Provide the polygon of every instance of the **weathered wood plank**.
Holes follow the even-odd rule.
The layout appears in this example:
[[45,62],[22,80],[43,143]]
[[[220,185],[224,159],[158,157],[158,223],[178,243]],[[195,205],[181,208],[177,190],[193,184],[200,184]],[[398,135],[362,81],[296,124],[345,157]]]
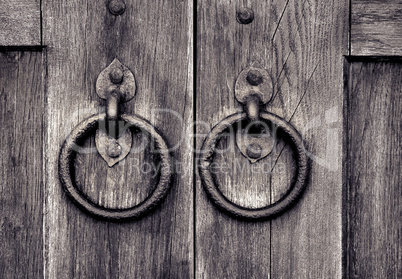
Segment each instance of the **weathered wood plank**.
[[398,56],[402,55],[402,51],[401,47],[402,41],[402,1],[398,0],[381,1],[365,0],[352,0],[351,15],[351,55],[360,56]]
[[402,274],[401,255],[402,248],[401,237],[402,229],[401,216],[402,204],[401,199],[402,195],[401,189],[402,177],[401,173],[402,157],[402,122],[401,118],[402,108],[402,64],[398,63],[375,62],[353,62],[350,66],[346,96],[347,103],[346,150],[346,159],[348,163],[345,182],[347,228],[346,232],[346,255],[347,259],[346,278],[401,278]]
[[[286,213],[269,222],[246,223],[221,214],[207,199],[199,181],[197,182],[196,213],[196,239],[197,278],[219,277],[224,278],[335,278],[341,277],[342,171],[342,144],[343,56],[347,51],[348,1],[334,2],[328,5],[327,1],[291,1],[250,1],[247,6],[254,10],[255,18],[250,25],[238,25],[235,20],[235,9],[243,6],[243,2],[201,1],[198,6],[199,26],[198,30],[197,101],[197,120],[207,124],[200,125],[197,132],[204,136],[219,120],[239,110],[240,106],[235,100],[233,90],[235,79],[240,72],[254,61],[258,61],[270,72],[274,85],[274,97],[267,109],[290,121],[303,135],[313,160],[311,175],[307,191],[297,205]],[[251,174],[246,167],[243,172],[235,172],[239,159],[244,165],[248,163],[237,150],[231,138],[221,140],[220,147],[225,149],[225,153],[217,155],[214,162],[226,163],[224,170],[216,176],[221,191],[231,200],[238,204],[252,208],[272,203],[284,193],[291,181],[293,159],[284,145],[278,145],[278,150],[262,161],[272,158],[279,161],[272,173]],[[286,174],[278,174],[278,166],[285,166]],[[197,147],[201,147],[202,140],[198,140]]]
[[[270,72],[270,41],[275,29],[273,22],[281,16],[274,17],[269,13],[271,6],[268,1],[252,1],[246,5],[240,0],[232,1],[204,0],[198,1],[197,48],[197,92],[196,96],[197,120],[197,150],[201,149],[203,140],[212,127],[224,118],[242,109],[234,95],[235,80],[241,71],[256,61]],[[268,278],[270,271],[270,222],[251,223],[237,220],[221,212],[211,203],[202,187],[199,176],[197,176],[196,189],[196,278]],[[221,139],[218,149],[225,150],[217,155],[213,162],[216,167],[215,175],[220,189],[227,197],[238,205],[253,208],[270,204],[269,175],[254,175],[250,163],[237,149],[233,135]],[[236,8],[249,7],[254,11],[254,21],[246,26],[236,22]],[[252,167],[263,172],[264,160]]]
[[0,123],[2,130],[2,134],[0,138],[0,169],[1,173],[0,190],[0,273],[2,278],[43,278],[43,243],[42,239],[43,227],[43,205],[44,201],[42,145],[43,138],[44,91],[42,82],[43,64],[43,54],[39,52],[0,52]]
[[[273,77],[276,82],[274,99],[267,109],[283,117],[292,124],[302,135],[310,155],[311,163],[310,179],[306,190],[301,199],[294,207],[272,221],[271,238],[271,278],[340,278],[342,273],[342,252],[341,241],[342,229],[342,118],[343,86],[343,55],[347,53],[348,21],[348,1],[294,1],[290,0],[273,39]],[[274,173],[271,180],[273,190],[280,184],[289,183],[290,179],[285,180],[283,176],[279,176]],[[283,164],[289,168],[289,163],[295,160],[288,156],[283,159]],[[279,152],[279,160],[284,156]]]
[[0,2],[0,46],[41,46],[41,19],[40,0],[4,0]]
[[[44,16],[44,41],[47,46],[48,76],[47,84],[48,100],[47,130],[48,134],[46,147],[47,153],[46,193],[47,197],[45,222],[46,232],[46,274],[48,278],[191,278],[193,274],[193,191],[191,186],[193,178],[193,159],[190,135],[185,128],[192,125],[192,1],[153,0],[149,1],[126,1],[126,11],[119,17],[109,13],[107,6],[108,1],[45,1],[43,6]],[[95,94],[95,82],[98,74],[116,57],[135,74],[137,93],[134,99],[124,105],[124,112],[137,114],[148,120],[163,134],[172,150],[178,169],[166,200],[155,210],[140,220],[123,223],[113,223],[96,220],[77,209],[62,191],[57,175],[57,160],[59,149],[63,141],[76,124],[99,110],[104,110],[105,103]],[[145,154],[130,154],[126,160],[110,170],[96,152],[77,156],[75,164],[78,183],[83,192],[99,204],[122,208],[136,204],[144,198],[152,188],[155,179],[148,174],[136,170],[152,160]],[[94,147],[93,135],[87,139],[86,147]]]

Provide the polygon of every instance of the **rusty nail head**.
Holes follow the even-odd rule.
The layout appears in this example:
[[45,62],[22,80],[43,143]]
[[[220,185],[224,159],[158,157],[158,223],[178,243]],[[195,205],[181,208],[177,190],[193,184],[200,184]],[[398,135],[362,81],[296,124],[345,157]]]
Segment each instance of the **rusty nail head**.
[[124,13],[126,6],[124,2],[125,1],[119,0],[110,0],[108,4],[109,11],[114,15],[120,15]]
[[247,156],[248,156],[253,159],[259,159],[262,153],[262,147],[259,145],[255,143],[250,143],[252,144],[248,145],[246,150]]
[[123,80],[124,73],[123,72],[120,68],[113,68],[109,74],[110,79],[113,83],[118,84],[122,82]]
[[116,142],[114,142],[109,145],[107,152],[110,157],[115,158],[120,156],[122,152],[122,147]]
[[251,23],[254,19],[254,11],[249,8],[240,8],[237,10],[237,14],[236,18],[239,23],[243,24],[247,24]]
[[263,83],[263,77],[261,73],[257,70],[250,70],[247,75],[246,78],[247,81],[250,85],[257,86]]

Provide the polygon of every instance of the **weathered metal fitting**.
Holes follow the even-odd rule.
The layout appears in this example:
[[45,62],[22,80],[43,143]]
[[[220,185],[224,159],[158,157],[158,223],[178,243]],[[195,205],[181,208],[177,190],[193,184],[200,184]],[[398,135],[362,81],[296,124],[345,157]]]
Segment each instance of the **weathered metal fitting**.
[[[285,195],[278,201],[265,207],[257,208],[246,208],[238,205],[228,199],[219,189],[218,181],[211,170],[211,166],[213,163],[215,151],[220,139],[227,130],[239,124],[247,121],[247,117],[246,113],[236,113],[229,116],[221,121],[209,132],[207,137],[203,143],[198,166],[201,179],[204,189],[208,195],[213,204],[225,212],[237,218],[248,220],[261,220],[273,218],[281,214],[290,208],[300,197],[307,186],[309,171],[309,163],[308,154],[301,136],[291,124],[278,116],[268,112],[260,112],[261,123],[267,123],[280,129],[285,140],[291,147],[295,157],[297,168],[295,178],[290,183],[289,189]],[[262,158],[259,151],[264,152],[265,147],[255,143],[251,143],[247,145],[247,154],[252,158]],[[253,159],[254,162],[258,159]]]
[[118,84],[122,82],[124,77],[124,74],[121,68],[114,68],[110,70],[109,77],[112,82],[113,83]]
[[[242,71],[237,78],[235,86],[235,97],[240,103],[244,104],[244,108],[250,127],[266,126],[264,122],[260,121],[260,114],[262,110],[262,106],[270,101],[272,97],[272,83],[268,73],[258,62],[254,62],[252,65]],[[252,163],[254,163],[269,155],[275,146],[275,140],[267,127],[261,129],[262,132],[257,137],[249,133],[248,129],[243,128],[239,129],[236,135],[236,144],[242,154]]]
[[98,131],[96,137],[96,147],[99,153],[108,164],[110,167],[122,160],[128,155],[132,142],[132,135],[130,131],[121,129],[122,124],[120,118],[120,103],[128,101],[134,97],[136,88],[134,76],[132,72],[117,59],[114,59],[110,65],[99,74],[96,84],[96,91],[99,97],[106,100],[106,117],[103,129],[98,129],[102,132]]
[[254,19],[254,14],[253,10],[249,8],[243,7],[244,8],[239,8],[236,13],[236,17],[237,21],[241,24],[247,24],[251,23]]
[[[141,217],[158,205],[166,195],[170,187],[173,169],[171,156],[166,141],[151,123],[137,115],[120,114],[119,107],[120,103],[132,99],[135,94],[135,81],[133,73],[116,59],[100,73],[96,82],[96,93],[107,102],[106,112],[87,118],[76,127],[65,140],[61,148],[59,158],[59,176],[64,189],[73,202],[86,212],[98,218],[109,220],[119,221]],[[112,208],[106,208],[93,202],[78,189],[74,174],[74,158],[80,150],[79,144],[96,131],[95,142],[98,152],[111,168],[123,159],[130,153],[133,142],[133,134],[135,130],[144,133],[155,146],[155,153],[160,161],[159,178],[153,191],[142,203],[126,209]]]
[[266,104],[271,100],[272,96],[272,82],[268,72],[257,62],[253,62],[252,65],[243,70],[239,75],[236,81],[235,86],[235,96],[238,101],[243,104],[246,104],[248,99],[249,99],[250,95],[255,95],[259,97],[262,104]]
[[117,121],[119,117],[119,107],[121,96],[121,94],[119,90],[113,90],[110,94],[107,99],[106,111],[107,115],[107,119],[110,121]]
[[[266,70],[256,62],[239,74],[235,84],[235,98],[244,105],[244,112],[232,114],[221,121],[211,130],[203,143],[198,166],[202,184],[210,199],[218,208],[235,217],[250,220],[261,220],[275,217],[290,208],[302,194],[307,184],[309,172],[309,165],[308,154],[301,136],[298,132],[290,123],[278,116],[263,110],[262,107],[272,99],[272,83]],[[296,178],[292,181],[288,191],[279,201],[261,208],[245,208],[234,203],[222,194],[215,175],[211,171],[211,166],[215,157],[216,148],[223,134],[232,129],[236,132],[236,144],[240,152],[248,159],[251,164],[255,163],[269,155],[275,149],[277,138],[277,131],[279,130],[283,139],[288,143],[292,150],[296,159]]]
[[261,156],[263,149],[260,145],[256,143],[251,143],[253,144],[249,144],[246,149],[247,156],[253,159],[259,159]]
[[263,83],[263,77],[260,71],[258,70],[251,69],[247,74],[247,75],[246,79],[250,85],[257,86]]
[[114,90],[119,90],[121,96],[120,101],[122,102],[126,102],[130,100],[135,96],[136,90],[136,85],[134,76],[132,72],[116,58],[112,61],[110,65],[105,68],[99,75],[96,82],[96,92],[101,99],[107,100],[110,94]]
[[[261,118],[257,121],[249,121],[249,120],[242,124],[247,126],[239,126],[236,132],[235,138],[237,147],[242,154],[244,156],[251,162],[249,163],[254,163],[264,158],[269,155],[273,151],[275,147],[277,142],[276,135],[276,127],[264,121]],[[250,117],[245,117],[248,119]],[[260,113],[264,113],[263,111]]]
[[119,15],[123,14],[126,8],[124,1],[120,0],[110,0],[108,4],[108,8],[111,14],[116,15],[116,16]]
[[[84,211],[97,218],[114,221],[122,221],[132,219],[140,218],[145,215],[159,204],[165,197],[170,189],[173,169],[171,156],[168,149],[166,142],[159,132],[146,120],[138,116],[125,114],[121,115],[122,120],[127,124],[127,132],[130,128],[145,131],[156,144],[158,155],[161,162],[160,167],[160,176],[153,192],[142,202],[137,205],[126,209],[112,208],[106,208],[93,202],[78,189],[74,175],[74,161],[75,155],[80,149],[78,144],[95,130],[97,134],[97,140],[102,139],[109,139],[106,137],[100,137],[99,134],[104,132],[99,127],[100,123],[106,120],[106,113],[92,116],[86,119],[75,128],[66,139],[60,151],[59,160],[59,176],[64,190],[71,200]],[[132,142],[132,138],[131,133],[118,142],[122,147],[123,152],[129,152],[130,148],[124,146],[125,142]],[[124,153],[118,157],[111,160],[109,166],[120,160],[124,155]]]
[[119,123],[118,122],[120,116],[119,107],[121,96],[121,94],[119,90],[113,90],[107,99],[106,106],[106,114],[107,116],[106,129],[109,135],[113,138],[117,139],[120,135]]
[[[126,158],[130,151],[132,146],[132,133],[130,129],[126,129],[120,133],[122,134],[117,136],[111,136],[109,132],[106,132],[107,129],[100,127],[109,121],[100,121],[99,126],[96,132],[95,140],[95,144],[98,152],[108,165],[109,167],[113,167],[113,166],[125,158]],[[112,125],[114,131],[118,130],[117,126],[118,122],[109,122],[109,130]]]
[[245,110],[248,117],[251,121],[257,121],[259,118],[260,108],[261,102],[260,97],[256,94],[251,94],[248,98],[245,105]]

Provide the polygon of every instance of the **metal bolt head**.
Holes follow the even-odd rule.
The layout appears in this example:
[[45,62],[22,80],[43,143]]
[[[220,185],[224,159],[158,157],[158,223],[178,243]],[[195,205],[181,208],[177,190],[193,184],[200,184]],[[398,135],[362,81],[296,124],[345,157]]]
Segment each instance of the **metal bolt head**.
[[113,83],[117,84],[122,82],[123,80],[124,75],[123,71],[119,68],[113,68],[109,74],[110,79]]
[[124,2],[125,1],[119,0],[111,0],[110,2],[109,0],[108,7],[111,14],[118,16],[116,15],[120,15],[124,13],[126,6]]
[[250,85],[257,86],[263,83],[263,75],[257,70],[250,70],[247,75],[246,78],[247,81]]
[[247,146],[246,152],[247,156],[248,156],[253,159],[256,159],[260,158],[261,155],[263,150],[262,151],[262,147],[258,144],[254,143],[251,143],[251,144]]
[[237,21],[241,24],[247,24],[251,23],[254,19],[254,12],[250,8],[246,8],[242,7],[244,8],[239,8],[237,11],[236,17]]
[[107,152],[108,156],[112,157],[110,158],[115,158],[119,157],[122,153],[122,147],[116,142],[111,142],[109,146]]

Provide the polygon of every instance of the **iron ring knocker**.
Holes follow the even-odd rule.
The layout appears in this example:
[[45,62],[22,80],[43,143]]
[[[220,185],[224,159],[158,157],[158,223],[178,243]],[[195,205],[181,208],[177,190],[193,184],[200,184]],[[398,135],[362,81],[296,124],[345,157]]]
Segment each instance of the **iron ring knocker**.
[[[251,72],[254,76],[256,72],[261,73],[261,80],[265,79],[267,74],[258,64],[255,63],[240,74],[236,83],[236,97],[240,102],[244,102],[246,106],[246,112],[233,114],[220,121],[216,126],[212,128],[203,143],[201,153],[199,160],[199,171],[204,189],[214,204],[223,211],[235,217],[248,220],[259,220],[272,218],[282,213],[292,206],[301,195],[306,186],[309,169],[309,165],[307,153],[301,136],[293,126],[285,120],[274,114],[265,111],[261,112],[259,110],[261,103],[265,103],[268,98],[262,93],[251,91],[245,92],[241,90],[245,86],[243,82],[245,80],[251,83],[248,79]],[[212,162],[214,158],[215,149],[220,139],[220,137],[227,129],[244,120],[259,121],[266,121],[276,126],[292,144],[296,159],[297,172],[296,177],[287,193],[281,199],[274,203],[264,207],[254,209],[240,206],[234,203],[224,196],[218,187],[210,168]],[[260,84],[250,84],[254,87]]]
[[[163,199],[169,191],[172,174],[172,159],[169,153],[167,144],[159,132],[146,120],[136,115],[122,114],[118,118],[128,124],[128,128],[133,127],[148,134],[154,140],[157,151],[161,161],[159,180],[157,185],[151,195],[139,204],[127,209],[118,209],[106,208],[96,204],[90,200],[77,189],[74,179],[74,159],[77,151],[78,143],[92,132],[99,129],[100,123],[106,123],[109,117],[108,113],[113,110],[113,106],[109,106],[108,102],[108,112],[90,117],[78,124],[73,130],[62,145],[59,157],[59,176],[64,190],[73,202],[86,212],[96,217],[107,220],[121,221],[123,220],[139,218],[143,216],[158,205]],[[119,67],[126,72],[130,71],[116,59],[111,65],[102,72],[110,71],[109,67],[113,66],[114,68]],[[131,95],[127,99],[133,98]],[[100,78],[103,77],[101,72]]]

